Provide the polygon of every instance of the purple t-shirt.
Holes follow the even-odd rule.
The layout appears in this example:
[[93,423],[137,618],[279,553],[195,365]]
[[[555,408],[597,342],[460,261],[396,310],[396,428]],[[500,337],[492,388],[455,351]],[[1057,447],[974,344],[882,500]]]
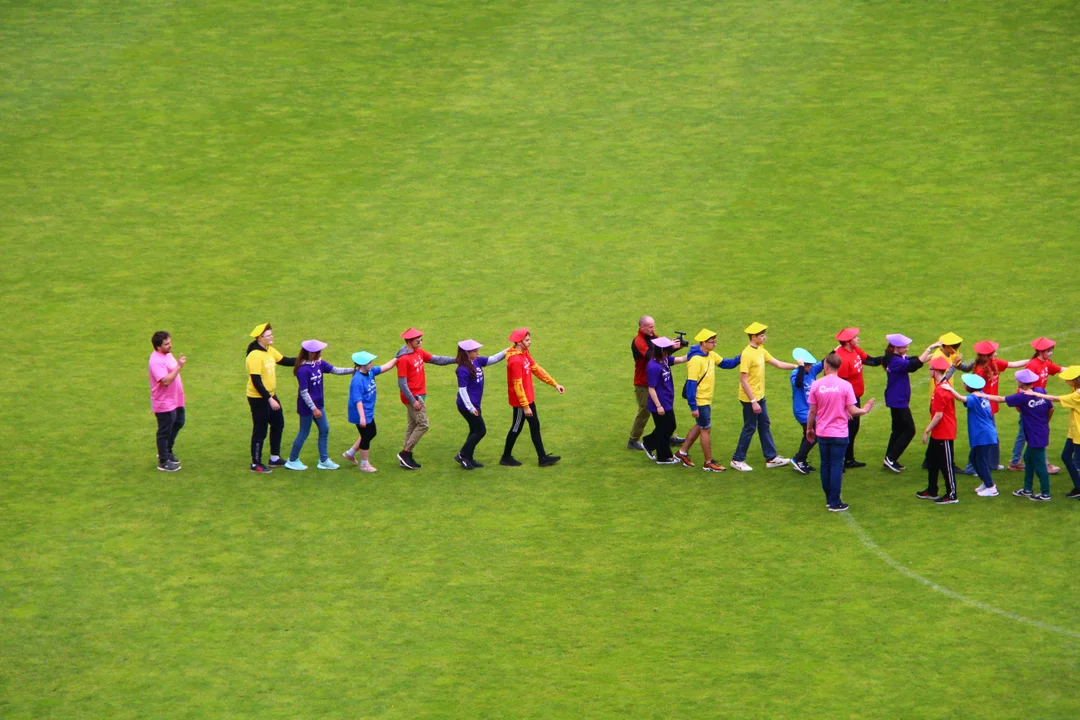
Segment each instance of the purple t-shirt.
[[[658,399],[665,412],[672,412],[674,400],[674,387],[670,367],[672,358],[668,357],[663,361],[651,359],[646,368],[647,385],[655,390]],[[657,408],[650,395],[648,401],[648,411],[657,413]]]
[[816,416],[816,436],[826,438],[845,438],[849,437],[847,407],[856,404],[856,399],[851,383],[835,375],[827,375],[812,384],[809,397],[809,405],[817,407]]
[[323,409],[324,405],[323,373],[331,371],[333,366],[324,360],[320,360],[315,363],[303,363],[296,372],[296,377],[298,384],[297,413],[302,416],[311,416],[312,412],[300,394],[303,390],[307,390],[312,401],[318,409]]
[[911,393],[910,374],[918,370],[923,365],[917,358],[895,355],[891,355],[886,366],[887,376],[887,382],[884,394],[886,406],[890,408],[908,408],[910,404]]
[[1006,405],[1019,409],[1022,424],[1028,445],[1036,449],[1049,447],[1049,419],[1053,404],[1044,399],[1030,396],[1021,393],[1006,396]]
[[[464,387],[472,405],[480,410],[484,387],[484,374],[483,369],[489,362],[489,357],[478,357],[474,360],[472,369],[464,365],[458,365],[456,370],[459,388]],[[457,406],[461,411],[469,412],[462,399],[458,394],[457,399]]]

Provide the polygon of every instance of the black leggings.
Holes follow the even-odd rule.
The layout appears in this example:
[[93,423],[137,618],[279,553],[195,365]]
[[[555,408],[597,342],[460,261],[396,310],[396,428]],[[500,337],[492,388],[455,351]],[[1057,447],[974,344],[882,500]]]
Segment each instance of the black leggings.
[[800,423],[803,432],[802,433],[800,445],[799,449],[793,459],[793,462],[807,463],[809,453],[817,443],[816,440],[812,442],[806,439],[806,435],[807,423]]
[[528,422],[533,444],[539,458],[543,459],[546,455],[541,435],[540,423],[534,402],[528,406],[532,412],[532,416],[525,416],[523,407],[512,407],[513,413],[511,426],[506,438],[503,456],[507,458],[512,457],[512,452],[517,439],[523,427],[524,421]]
[[[850,463],[855,462],[855,441],[860,429],[861,416],[856,416],[848,419],[848,436],[849,440],[845,454],[845,463]],[[861,408],[861,398],[856,398],[856,406]]]
[[670,439],[676,427],[676,420],[673,410],[666,410],[664,416],[652,411],[654,427],[652,432],[642,438],[642,442],[646,449],[653,454],[657,460],[670,460],[673,456],[670,445]]
[[887,449],[886,456],[892,463],[897,463],[902,455],[909,446],[916,433],[915,425],[910,408],[890,408],[892,420],[892,429]]
[[482,415],[482,411],[477,408],[479,414],[475,415],[468,411],[458,407],[459,412],[468,424],[469,432],[465,442],[460,451],[461,456],[472,461],[474,453],[476,447],[486,434],[486,425]]
[[185,424],[185,408],[181,406],[172,411],[156,413],[157,427],[156,442],[159,462],[163,463],[168,460],[173,448],[176,437]]
[[371,441],[377,434],[376,422],[373,420],[367,423],[366,427],[357,423],[356,427],[359,433],[360,439],[359,450],[369,450]]
[[[272,410],[268,399],[248,397],[253,423],[251,439],[251,456],[253,464],[261,463],[262,449],[269,428],[271,456],[280,456],[281,440],[284,427],[284,415],[279,403],[279,410]],[[278,400],[277,396],[272,396],[274,400]]]

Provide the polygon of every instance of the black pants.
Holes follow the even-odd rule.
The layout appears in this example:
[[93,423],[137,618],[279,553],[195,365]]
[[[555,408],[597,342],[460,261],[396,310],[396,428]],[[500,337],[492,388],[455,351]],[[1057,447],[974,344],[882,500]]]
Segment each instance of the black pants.
[[[271,456],[280,456],[281,442],[284,425],[283,411],[280,407],[280,400],[278,410],[272,410],[268,400],[263,398],[248,398],[253,424],[251,439],[251,453],[252,463],[261,463],[263,445],[269,428]],[[274,401],[279,399],[273,396]]]
[[[855,461],[855,441],[860,429],[861,416],[856,416],[848,420],[848,434],[849,442],[846,449],[845,458],[845,463],[850,463]],[[861,398],[856,398],[856,406],[861,408]]]
[[479,414],[475,415],[468,411],[458,407],[459,412],[468,424],[469,430],[466,440],[460,451],[461,456],[469,460],[474,459],[474,452],[476,447],[486,434],[486,425],[482,415],[482,411],[477,408]]
[[157,424],[156,443],[159,462],[163,463],[168,460],[172,452],[175,440],[178,434],[183,427],[186,419],[185,408],[181,406],[169,412],[155,413]]
[[656,412],[651,412],[654,423],[654,428],[652,432],[642,438],[642,442],[647,451],[651,452],[657,460],[670,460],[673,456],[670,444],[670,440],[676,428],[676,420],[673,410],[666,410],[664,416]]
[[907,450],[916,433],[916,429],[912,414],[909,408],[890,408],[892,420],[892,428],[886,454],[887,458],[894,463],[898,463],[902,454]]
[[506,438],[503,457],[511,457],[514,446],[526,420],[528,421],[532,442],[539,458],[543,459],[546,455],[540,431],[540,423],[537,413],[535,403],[530,403],[529,407],[532,412],[532,416],[525,416],[523,407],[514,407],[511,426]]
[[359,450],[369,450],[371,441],[377,434],[376,422],[373,420],[368,422],[366,426],[356,425],[360,438]]
[[945,495],[956,496],[956,489],[954,471],[953,440],[942,440],[930,438],[928,446],[928,490],[931,495],[938,496],[938,478],[939,472],[944,478],[946,487]]
[[807,440],[806,435],[807,423],[800,423],[803,431],[800,446],[792,462],[803,463],[807,462],[809,452],[813,449],[816,444],[816,440],[813,442]]

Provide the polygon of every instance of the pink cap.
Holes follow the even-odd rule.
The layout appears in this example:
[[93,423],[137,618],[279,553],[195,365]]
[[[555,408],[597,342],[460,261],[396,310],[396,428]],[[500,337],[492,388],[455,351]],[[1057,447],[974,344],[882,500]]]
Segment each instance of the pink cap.
[[899,333],[894,333],[886,336],[886,339],[889,344],[895,347],[902,347],[910,345],[912,343],[912,339],[905,336]]
[[995,353],[1000,346],[999,343],[987,340],[983,340],[974,344],[973,349],[978,354],[989,355]]
[[424,334],[419,330],[414,328],[410,328],[401,334],[401,337],[406,340],[409,340],[421,337]]
[[328,344],[315,339],[306,340],[301,343],[301,347],[306,351],[311,352],[318,352],[326,348]]
[[663,336],[652,339],[652,346],[663,348],[671,347],[674,345],[674,341],[664,336]]
[[860,330],[856,327],[842,329],[836,336],[836,340],[842,343],[849,341],[859,335]]
[[471,351],[476,350],[482,347],[482,344],[472,339],[467,339],[458,343],[458,347],[462,350],[467,352]]
[[930,368],[940,371],[947,371],[952,366],[950,362],[946,357],[939,356],[932,359],[929,363]]
[[1027,384],[1031,384],[1037,382],[1039,379],[1039,375],[1031,370],[1026,368],[1024,368],[1016,372],[1015,377],[1018,383]]
[[530,332],[528,328],[520,328],[513,330],[509,337],[509,341],[514,343],[523,341]]
[[1045,337],[1041,337],[1031,342],[1031,346],[1037,351],[1043,351],[1055,346],[1057,342]]

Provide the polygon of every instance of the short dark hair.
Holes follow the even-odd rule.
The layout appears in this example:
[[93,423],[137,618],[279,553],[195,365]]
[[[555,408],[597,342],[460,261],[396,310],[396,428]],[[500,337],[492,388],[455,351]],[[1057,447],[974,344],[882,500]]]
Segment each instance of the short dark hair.
[[156,331],[152,337],[152,344],[155,350],[160,348],[171,335],[166,331]]
[[842,364],[842,360],[838,354],[834,353],[829,353],[831,354],[827,355],[824,361],[826,364],[834,370],[838,370]]

